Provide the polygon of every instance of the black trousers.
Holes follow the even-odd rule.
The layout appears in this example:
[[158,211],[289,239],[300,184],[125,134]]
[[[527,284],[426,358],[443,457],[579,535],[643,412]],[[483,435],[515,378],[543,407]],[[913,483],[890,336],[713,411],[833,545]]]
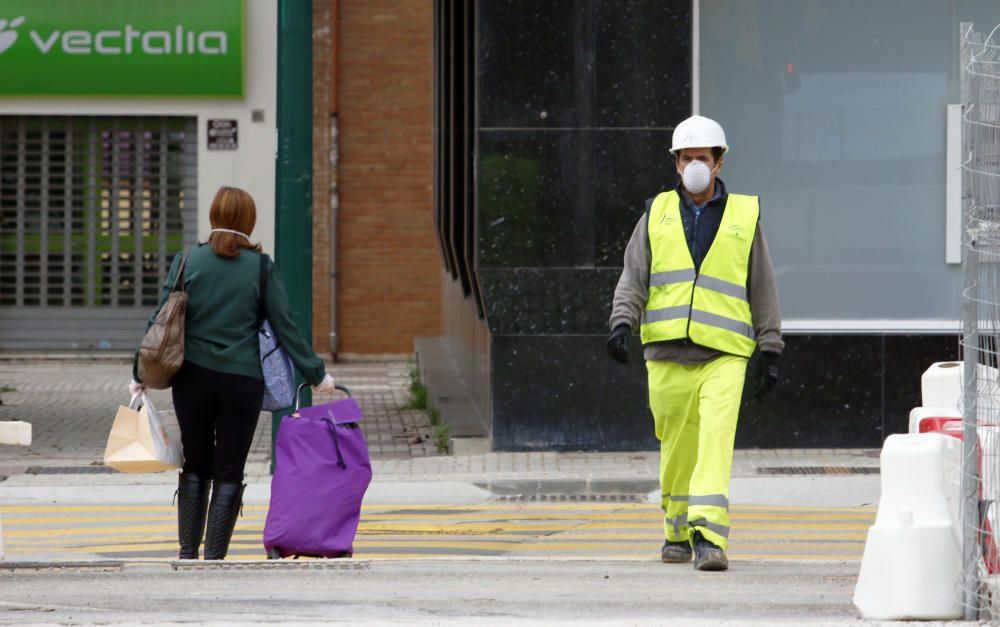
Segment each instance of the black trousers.
[[186,361],[171,383],[173,402],[181,432],[185,460],[183,471],[219,481],[243,482],[245,466],[262,406],[264,387],[262,380],[247,376],[225,373],[201,367]]

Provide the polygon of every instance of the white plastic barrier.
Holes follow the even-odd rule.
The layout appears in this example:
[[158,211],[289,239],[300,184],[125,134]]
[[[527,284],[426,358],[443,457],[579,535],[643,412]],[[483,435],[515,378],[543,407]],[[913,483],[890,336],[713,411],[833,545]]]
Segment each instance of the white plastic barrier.
[[962,418],[960,410],[954,407],[916,407],[911,410],[909,417],[909,427],[908,432],[912,434],[916,433],[920,433],[920,422],[926,418]]
[[956,619],[964,616],[958,593],[961,564],[959,512],[961,440],[936,433],[893,435],[886,439],[881,454],[881,494],[876,522],[869,530],[853,601],[864,618],[881,620],[934,619]]
[[[945,407],[961,410],[964,375],[964,364],[960,362],[935,362],[923,374],[921,378],[921,385],[922,407]],[[1000,369],[980,364],[977,368],[977,376],[980,393],[992,393],[996,386],[1000,385]]]
[[921,378],[921,385],[922,407],[942,407],[958,409],[962,391],[963,367],[962,362],[935,362],[923,374]]
[[32,434],[31,423],[20,421],[0,421],[0,444],[26,446],[30,446]]

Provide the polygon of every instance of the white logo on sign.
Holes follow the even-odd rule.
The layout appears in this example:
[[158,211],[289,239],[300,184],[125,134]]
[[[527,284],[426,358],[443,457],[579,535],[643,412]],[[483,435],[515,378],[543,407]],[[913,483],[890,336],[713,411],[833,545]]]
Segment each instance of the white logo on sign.
[[[9,24],[6,19],[0,19],[0,55],[11,47],[17,40],[18,34],[14,29],[20,26],[25,20],[24,15],[11,20]],[[9,28],[11,30],[5,30]]]
[[[191,31],[181,24],[175,25],[172,31],[166,30],[141,31],[126,23],[123,28],[93,32],[81,30],[51,31],[47,36],[33,30],[28,33],[38,50],[45,56],[55,49],[71,55],[130,55],[135,54],[158,55],[226,55],[228,51],[228,37],[225,31]],[[9,21],[0,18],[0,55],[17,41],[18,34],[14,29],[25,23],[25,17],[21,16]]]

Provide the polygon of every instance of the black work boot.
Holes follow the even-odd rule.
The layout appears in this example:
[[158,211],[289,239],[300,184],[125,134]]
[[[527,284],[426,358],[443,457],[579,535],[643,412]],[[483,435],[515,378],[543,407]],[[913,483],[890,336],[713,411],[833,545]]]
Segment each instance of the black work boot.
[[718,546],[704,538],[700,532],[695,531],[693,536],[694,552],[694,568],[703,571],[723,571],[728,569],[728,560],[724,551]]
[[686,540],[677,542],[666,540],[661,550],[661,561],[664,563],[686,563],[691,561],[692,557],[692,550],[690,542]]
[[205,539],[204,559],[209,560],[222,560],[226,556],[237,518],[240,512],[245,485],[238,482],[229,482],[216,480],[214,486],[209,507]]
[[205,528],[206,514],[209,502],[209,494],[211,486],[211,480],[202,478],[193,473],[180,473],[177,494],[178,518],[178,537],[180,546],[179,559],[198,559],[198,554]]

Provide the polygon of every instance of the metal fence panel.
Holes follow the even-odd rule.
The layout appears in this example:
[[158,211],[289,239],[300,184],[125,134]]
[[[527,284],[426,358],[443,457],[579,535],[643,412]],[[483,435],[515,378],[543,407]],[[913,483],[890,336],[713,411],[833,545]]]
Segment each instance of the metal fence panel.
[[1000,529],[1000,326],[1000,43],[995,38],[1000,25],[987,38],[976,32],[971,24],[962,24],[963,182],[963,244],[965,275],[962,346],[964,359],[962,408],[964,418],[962,495],[962,550],[964,571],[960,591],[967,619],[1000,618],[1000,552],[997,540]]

